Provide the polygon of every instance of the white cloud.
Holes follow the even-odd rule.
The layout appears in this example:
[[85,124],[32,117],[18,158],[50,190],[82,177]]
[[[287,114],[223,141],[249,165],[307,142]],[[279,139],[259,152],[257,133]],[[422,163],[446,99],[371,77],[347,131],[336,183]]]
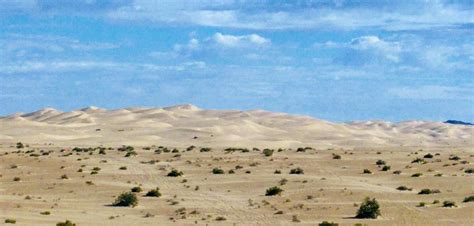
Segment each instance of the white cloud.
[[225,47],[233,47],[254,46],[260,46],[265,45],[270,43],[270,40],[256,34],[244,35],[241,36],[227,35],[220,33],[215,33],[212,38],[214,42]]

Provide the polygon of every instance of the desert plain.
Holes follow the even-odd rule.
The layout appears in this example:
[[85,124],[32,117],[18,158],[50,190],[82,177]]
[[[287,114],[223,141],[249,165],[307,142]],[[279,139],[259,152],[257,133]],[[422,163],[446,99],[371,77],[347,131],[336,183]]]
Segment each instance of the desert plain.
[[[474,195],[474,126],[445,124],[441,122],[411,121],[395,123],[376,121],[334,123],[303,116],[257,110],[251,111],[227,110],[204,110],[192,105],[180,105],[166,108],[132,108],[112,110],[90,107],[69,112],[63,112],[50,108],[31,113],[18,113],[0,118],[0,222],[15,221],[15,225],[52,225],[69,220],[77,225],[315,225],[325,221],[346,225],[474,225],[474,202],[467,199]],[[381,215],[375,219],[359,219],[354,216],[365,197],[375,198],[379,202]],[[137,206],[119,207],[112,205],[118,196],[138,186],[142,191],[134,192],[138,200]],[[159,187],[160,197],[147,197],[146,192]],[[282,190],[279,194],[268,196],[266,190],[275,186]],[[183,173],[179,177],[167,176],[173,169]],[[430,190],[429,194],[418,194],[424,189]]]

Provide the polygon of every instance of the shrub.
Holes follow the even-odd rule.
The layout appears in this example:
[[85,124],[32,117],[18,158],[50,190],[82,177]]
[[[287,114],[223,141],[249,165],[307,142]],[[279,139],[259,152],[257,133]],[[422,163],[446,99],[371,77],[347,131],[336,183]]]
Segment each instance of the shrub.
[[281,174],[281,171],[280,170],[276,170],[275,169],[274,174]]
[[433,155],[430,153],[429,153],[423,156],[425,157],[422,158],[433,158]]
[[391,169],[391,166],[385,165],[384,165],[382,169],[382,171],[387,171]]
[[341,159],[341,156],[337,154],[333,153],[332,156],[333,159]]
[[421,202],[416,206],[419,207],[425,207],[426,205],[426,203],[425,202]]
[[137,154],[137,152],[133,151],[127,151],[127,152],[124,157],[129,157],[138,155]]
[[474,202],[474,195],[470,195],[472,196],[465,197],[463,201],[464,202]]
[[422,176],[422,173],[415,173],[410,176],[412,177],[418,177]]
[[474,173],[474,168],[469,168],[464,171],[466,173],[470,173],[468,174]]
[[383,160],[378,160],[375,162],[377,163],[375,164],[381,166],[379,165],[384,165],[387,163]]
[[127,170],[127,167],[126,166],[122,166],[118,169],[121,170]]
[[363,172],[363,174],[372,174],[372,172],[368,169],[364,169]]
[[182,176],[184,173],[181,171],[175,170],[177,169],[173,169],[166,175],[169,177],[175,177]]
[[399,170],[395,170],[397,171],[393,171],[393,174],[397,174],[397,175],[401,174],[401,171]]
[[61,176],[61,179],[69,179],[67,175],[65,174]]
[[402,191],[404,191],[411,190],[411,189],[405,186],[401,186],[397,187],[397,190]]
[[337,226],[340,224],[331,222],[325,221],[322,222],[317,225],[322,226]]
[[147,192],[145,196],[150,197],[160,197],[161,195],[160,190],[159,192],[159,188],[155,188],[157,189],[153,189]]
[[281,187],[274,186],[269,188],[266,191],[265,195],[268,196],[272,196],[281,194],[282,191],[283,193],[283,189],[279,188]]
[[76,224],[71,222],[72,221],[67,220],[64,222],[59,222],[55,225],[58,226],[76,226]]
[[457,161],[461,159],[461,158],[455,155],[453,155],[449,157],[449,160]]
[[18,149],[20,149],[24,148],[24,144],[20,142],[19,141],[16,145],[17,150]]
[[274,151],[273,149],[264,149],[263,152],[264,155],[268,157],[268,156],[272,156]]
[[414,159],[411,163],[422,163],[420,164],[425,163],[425,160],[420,158],[419,158]]
[[368,197],[361,203],[360,207],[357,212],[356,217],[357,218],[370,218],[375,219],[380,215],[380,208],[379,204],[376,200],[375,198],[371,199]]
[[224,174],[224,170],[223,170],[219,168],[214,168],[212,171],[213,174]]
[[200,152],[210,152],[211,150],[211,148],[202,148],[201,147]]
[[224,217],[220,216],[215,219],[217,221],[224,221],[227,219]]
[[421,191],[417,194],[423,195],[428,194],[440,193],[441,192],[437,189],[425,189],[427,188],[420,190]]
[[137,205],[138,204],[138,200],[136,195],[133,193],[129,192],[125,192],[125,193],[120,194],[112,205],[115,206],[131,206],[133,207]]
[[4,222],[6,223],[15,224],[16,224],[16,220],[14,219],[7,218],[7,220],[6,218]]
[[131,192],[137,193],[142,191],[142,188],[137,186],[138,187],[135,187],[131,188]]
[[235,171],[232,169],[231,168],[228,172],[228,174],[235,174]]
[[290,170],[290,174],[304,174],[304,170],[299,167],[298,167],[294,169],[292,169]]
[[52,214],[48,211],[44,211],[39,213],[42,215],[48,215]]
[[13,181],[15,181],[17,182],[21,180],[20,177],[15,177],[14,176]]
[[456,207],[456,205],[454,201],[451,201],[447,200],[443,202],[443,207]]

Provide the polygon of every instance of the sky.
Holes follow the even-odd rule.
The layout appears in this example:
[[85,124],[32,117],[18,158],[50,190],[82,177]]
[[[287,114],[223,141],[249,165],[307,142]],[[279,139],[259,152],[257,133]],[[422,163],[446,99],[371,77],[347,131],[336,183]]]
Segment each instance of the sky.
[[47,107],[51,107],[66,111],[92,106],[114,109],[133,106],[158,107],[189,103],[208,109],[260,109],[306,115],[330,121],[386,120],[390,121],[419,120],[443,121],[449,119],[474,121],[474,0],[459,1],[425,0],[326,0],[155,0],[0,0],[0,116],[17,112],[29,112]]

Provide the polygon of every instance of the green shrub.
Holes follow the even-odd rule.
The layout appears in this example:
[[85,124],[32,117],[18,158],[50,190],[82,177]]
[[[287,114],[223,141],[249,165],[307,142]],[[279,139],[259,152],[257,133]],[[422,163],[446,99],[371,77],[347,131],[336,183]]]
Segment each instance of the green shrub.
[[464,202],[474,202],[474,195],[470,195],[472,196],[465,197],[463,201]]
[[415,173],[410,176],[412,177],[419,177],[423,175],[422,173]]
[[456,207],[456,203],[453,201],[451,201],[447,200],[443,202],[443,207]]
[[325,221],[322,222],[317,225],[322,226],[337,226],[340,224],[331,222]]
[[7,218],[7,220],[6,218],[4,222],[7,223],[12,224],[16,224],[16,220],[14,219]]
[[220,216],[215,219],[217,221],[224,221],[227,219],[224,217]]
[[379,204],[376,200],[375,198],[371,199],[368,196],[361,204],[357,212],[356,217],[357,218],[370,218],[375,219],[380,215],[380,208]]
[[265,195],[268,196],[272,196],[281,194],[282,191],[283,193],[283,189],[280,188],[276,186],[275,186],[268,188],[266,191]]
[[274,151],[273,149],[264,149],[263,152],[264,155],[268,157],[268,156],[272,156]]
[[399,170],[395,170],[397,171],[393,171],[393,174],[397,174],[397,175],[401,174],[401,171]]
[[468,174],[474,173],[474,168],[469,168],[464,171],[466,173],[470,173]]
[[421,191],[417,194],[423,195],[428,194],[440,193],[441,192],[437,189],[425,189],[427,188],[420,190]]
[[304,170],[299,167],[295,168],[290,170],[290,174],[304,174]]
[[433,158],[433,155],[430,153],[429,153],[423,156],[425,157],[422,158]]
[[398,189],[396,190],[404,191],[411,190],[411,189],[405,186],[400,186],[396,188]]
[[126,166],[122,166],[118,169],[121,170],[127,170],[127,167]]
[[426,203],[425,202],[421,202],[416,206],[419,207],[425,207],[426,205]]
[[49,215],[52,213],[48,211],[44,211],[39,213],[42,215]]
[[157,189],[153,189],[147,192],[145,196],[150,197],[160,197],[161,195],[160,190],[159,192],[159,188],[155,188]]
[[214,168],[212,171],[213,174],[224,174],[224,170],[223,170],[219,168]]
[[138,200],[137,196],[133,193],[129,192],[125,192],[125,193],[120,194],[112,205],[115,206],[130,206],[134,207],[135,206],[138,204]]
[[372,174],[372,172],[368,169],[364,169],[363,172],[363,174]]
[[17,150],[18,149],[20,149],[24,148],[24,144],[20,142],[19,141],[16,145]]
[[384,165],[387,163],[383,160],[378,160],[375,162],[377,163],[375,164],[381,166],[379,165]]
[[280,170],[276,170],[275,169],[274,174],[281,174],[281,171]]
[[211,150],[211,148],[202,148],[201,147],[200,152],[210,152]]
[[15,177],[14,176],[13,181],[17,182],[21,180],[21,178],[19,177]]
[[72,221],[67,220],[64,222],[59,222],[55,225],[58,226],[76,226],[76,224],[71,222]]
[[166,175],[169,177],[175,177],[182,176],[184,173],[181,171],[175,170],[177,169],[173,169]]
[[332,156],[333,159],[341,159],[341,156],[337,154],[333,153]]
[[451,155],[449,158],[449,160],[457,161],[461,159],[461,158],[455,155]]
[[427,162],[425,160],[420,158],[418,158],[414,159],[411,163],[421,163],[422,164]]
[[142,188],[137,186],[138,187],[135,187],[131,188],[131,192],[138,193],[142,191]]
[[391,169],[391,166],[385,165],[384,165],[382,169],[382,171],[387,171]]

